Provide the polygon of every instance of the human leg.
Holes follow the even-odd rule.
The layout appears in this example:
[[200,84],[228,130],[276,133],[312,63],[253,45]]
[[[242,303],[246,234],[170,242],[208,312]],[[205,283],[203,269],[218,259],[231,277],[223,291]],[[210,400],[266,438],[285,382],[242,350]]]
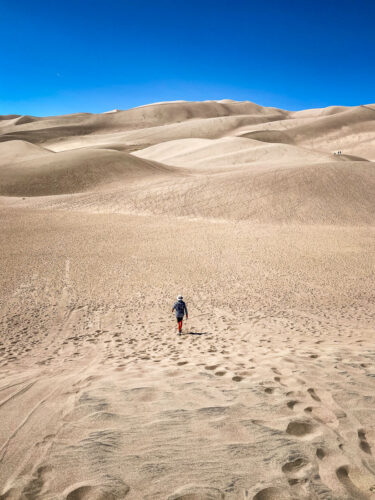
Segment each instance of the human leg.
[[177,318],[178,328],[179,334],[181,334],[182,326],[183,318],[179,318],[179,317]]

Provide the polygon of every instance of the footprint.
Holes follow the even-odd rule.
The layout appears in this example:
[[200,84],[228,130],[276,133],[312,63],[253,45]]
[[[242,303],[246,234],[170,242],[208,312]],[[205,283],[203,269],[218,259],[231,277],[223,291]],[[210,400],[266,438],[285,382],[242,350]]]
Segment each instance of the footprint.
[[347,417],[347,414],[341,409],[336,409],[335,408],[334,413],[337,419],[342,419]]
[[177,363],[178,366],[182,366],[188,364],[188,361],[181,361]]
[[93,494],[94,494],[93,489],[93,487],[89,486],[82,486],[77,488],[72,491],[66,496],[66,500],[82,500],[89,499],[92,493]]
[[219,376],[223,376],[227,373],[224,371],[218,371],[214,373],[216,374],[214,375]]
[[212,365],[208,366],[205,366],[205,369],[208,370],[214,370],[220,365]]
[[268,387],[264,389],[264,392],[268,394],[272,394],[274,391],[274,389],[270,387]]
[[233,381],[238,382],[242,381],[243,379],[243,377],[239,376],[233,376],[232,379]]
[[287,402],[287,404],[288,408],[293,409],[294,409],[294,406],[298,403],[300,402],[296,400],[291,400]]
[[297,472],[298,471],[304,467],[307,463],[303,458],[298,458],[296,459],[286,463],[282,466],[282,472],[286,474],[293,473]]
[[287,490],[276,487],[269,487],[259,491],[253,498],[252,500],[289,500],[292,498],[291,497]]
[[[36,471],[33,476],[33,477],[23,490],[23,494],[22,497],[29,498],[33,498],[37,497],[43,488],[46,481],[46,475],[52,471],[52,467],[48,466],[40,466]],[[4,498],[1,495],[0,498]]]
[[358,432],[358,437],[360,441],[359,445],[362,451],[363,451],[366,453],[371,455],[372,454],[370,445],[368,443],[366,438],[366,434],[364,430],[363,429],[359,429]]
[[326,455],[326,453],[323,448],[317,448],[316,453],[317,458],[320,460],[322,460]]
[[307,391],[314,400],[320,402],[321,400],[316,394],[314,389],[313,388],[309,388],[308,390],[307,388]]
[[[338,479],[348,492],[351,496],[353,498],[357,500],[368,500],[369,495],[356,486],[351,477],[351,469],[346,465],[340,467],[336,470],[336,474]],[[363,481],[362,475],[358,475],[359,483],[360,485]],[[353,475],[355,475],[355,471],[353,469]]]
[[287,427],[286,432],[291,435],[302,437],[311,433],[314,431],[314,426],[311,422],[302,420],[300,420],[290,421]]
[[119,478],[117,478],[110,476],[106,476],[106,479],[110,481],[110,484],[105,484],[96,486],[89,485],[85,485],[81,483],[70,487],[63,495],[64,500],[104,500],[121,498],[121,499],[125,498],[130,490],[130,487]]

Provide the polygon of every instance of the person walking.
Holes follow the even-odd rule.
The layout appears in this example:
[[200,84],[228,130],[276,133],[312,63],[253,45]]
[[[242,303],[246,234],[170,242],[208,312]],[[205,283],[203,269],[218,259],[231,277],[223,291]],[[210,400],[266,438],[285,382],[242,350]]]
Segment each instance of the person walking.
[[178,295],[177,300],[174,305],[171,312],[175,311],[175,313],[178,325],[178,334],[181,335],[182,325],[184,316],[186,313],[186,319],[188,319],[188,313],[186,305],[183,299],[182,295]]

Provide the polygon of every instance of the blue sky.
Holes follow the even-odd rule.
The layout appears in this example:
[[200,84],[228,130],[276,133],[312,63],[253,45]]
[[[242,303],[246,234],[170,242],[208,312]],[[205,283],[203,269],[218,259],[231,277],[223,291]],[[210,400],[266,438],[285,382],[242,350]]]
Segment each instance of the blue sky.
[[265,106],[275,106],[291,110],[332,105],[355,105],[375,102],[375,0],[230,0],[109,0],[105,1],[91,0],[18,0],[0,0],[0,114],[14,113],[18,114],[51,115],[78,112],[100,112],[116,108],[123,109],[157,101],[182,99],[189,100],[223,99],[249,100]]

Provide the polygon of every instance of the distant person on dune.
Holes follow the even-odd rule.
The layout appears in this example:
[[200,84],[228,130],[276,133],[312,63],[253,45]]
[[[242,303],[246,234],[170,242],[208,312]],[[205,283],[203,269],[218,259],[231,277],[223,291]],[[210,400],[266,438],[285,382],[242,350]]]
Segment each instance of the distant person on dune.
[[181,335],[182,325],[184,316],[186,313],[186,319],[188,319],[188,313],[187,308],[182,296],[180,295],[179,295],[172,309],[172,312],[175,311],[175,313],[178,325],[178,334]]

